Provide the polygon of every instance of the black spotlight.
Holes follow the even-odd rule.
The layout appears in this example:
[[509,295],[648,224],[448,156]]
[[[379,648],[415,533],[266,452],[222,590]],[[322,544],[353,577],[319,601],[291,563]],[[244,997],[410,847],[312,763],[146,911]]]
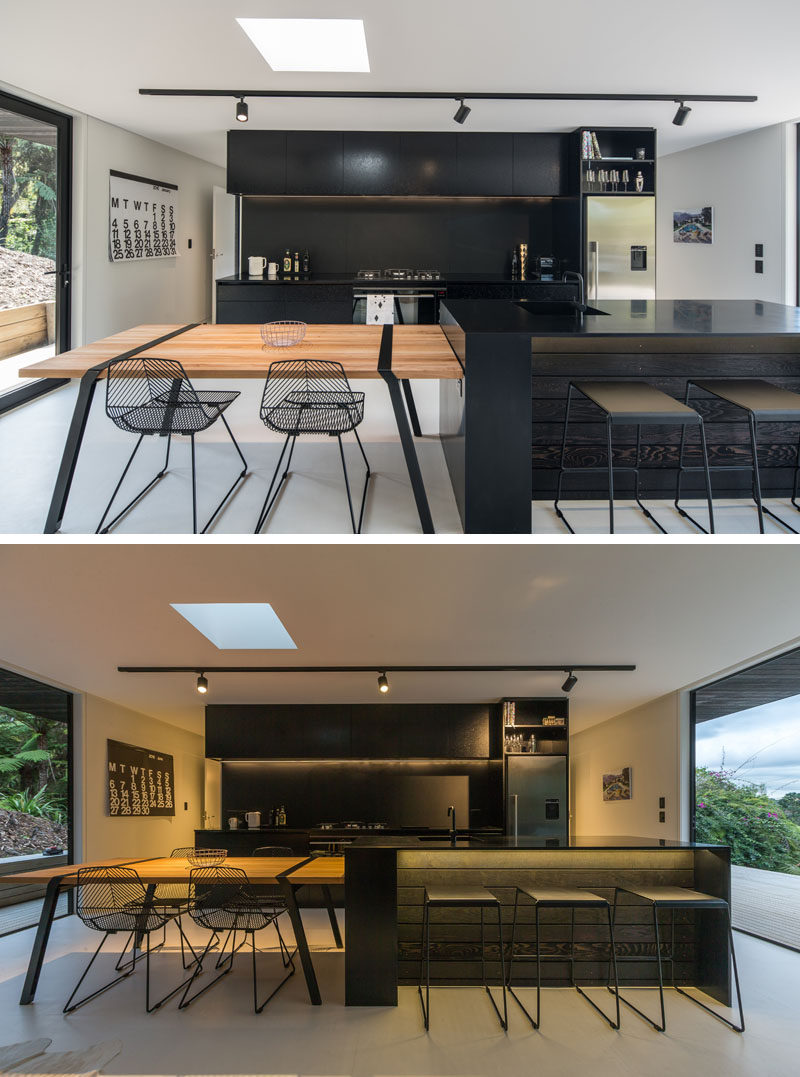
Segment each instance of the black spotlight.
[[685,105],[685,102],[681,101],[672,122],[675,125],[682,126],[685,122],[692,110],[690,107]]
[[244,99],[245,98],[240,98],[236,106],[236,120],[239,122],[244,123],[248,121],[248,106]]
[[570,669],[570,671],[565,681],[562,685],[561,688],[563,692],[568,693],[573,689],[576,684],[578,679]]
[[461,124],[465,122],[471,111],[470,107],[465,105],[464,99],[458,99],[460,103],[458,108],[453,118],[456,123]]
[[206,694],[208,691],[208,681],[204,673],[198,675],[196,687],[199,694]]
[[381,693],[384,694],[388,693],[389,689],[389,684],[385,672],[381,672],[378,678],[378,688]]

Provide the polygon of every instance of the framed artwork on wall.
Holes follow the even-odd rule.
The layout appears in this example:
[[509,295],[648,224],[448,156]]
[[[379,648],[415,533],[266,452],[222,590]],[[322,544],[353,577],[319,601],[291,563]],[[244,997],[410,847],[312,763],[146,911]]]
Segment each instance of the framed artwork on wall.
[[611,801],[632,800],[632,768],[628,766],[620,769],[616,772],[604,774],[602,779],[603,801]]
[[713,244],[713,220],[714,216],[713,207],[707,206],[699,208],[680,211],[673,211],[673,242],[680,243]]

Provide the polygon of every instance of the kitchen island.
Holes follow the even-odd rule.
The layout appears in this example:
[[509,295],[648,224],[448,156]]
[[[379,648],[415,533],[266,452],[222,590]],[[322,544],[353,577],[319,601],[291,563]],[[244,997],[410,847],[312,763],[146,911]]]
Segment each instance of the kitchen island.
[[[475,533],[530,533],[532,501],[555,497],[568,383],[573,379],[643,379],[682,401],[688,378],[758,377],[790,389],[800,389],[800,308],[755,301],[631,300],[602,301],[582,315],[564,305],[446,299],[439,319],[464,372],[464,383],[441,384],[441,434],[447,464],[465,531]],[[741,412],[699,392],[691,401],[705,419],[711,466],[749,460],[749,433]],[[791,488],[798,431],[788,424],[763,424],[760,451],[762,486],[765,495],[786,495]],[[674,426],[642,442],[644,496],[674,496],[680,433]],[[603,459],[604,428],[599,411],[583,401],[572,408],[569,466],[592,465]],[[592,472],[570,476],[564,498],[607,498],[605,479]],[[742,471],[713,474],[714,493],[750,497],[750,475]],[[631,466],[636,450],[635,427],[615,431],[614,463]],[[701,479],[690,473],[684,480],[684,496],[699,495]],[[687,440],[686,464],[695,464],[694,439]],[[617,495],[624,498],[631,487],[622,486]]]
[[[455,847],[446,839],[360,837],[345,850],[346,998],[347,1005],[397,1005],[397,986],[416,984],[419,979],[424,887],[429,886],[478,885],[488,888],[501,902],[506,947],[512,917],[516,885],[585,887],[613,901],[614,886],[669,885],[687,887],[730,901],[730,848],[635,837],[570,838],[567,843],[529,838],[459,838]],[[725,918],[718,912],[686,910],[675,919],[675,982],[696,986],[727,1006],[731,996],[729,943]],[[480,919],[476,910],[450,910],[446,921],[438,917],[432,927],[431,980],[443,986],[480,984]],[[618,958],[652,956],[652,961],[620,962],[621,984],[653,985],[657,979],[650,907],[621,894],[617,918],[616,946]],[[596,911],[586,911],[576,921],[576,975],[580,982],[605,985],[608,971],[607,928]],[[564,955],[564,961],[547,961],[543,971],[543,985],[566,986],[569,982],[569,913],[554,909],[542,915],[542,944]],[[534,953],[532,913],[529,908],[517,932],[516,953]],[[487,924],[487,974],[497,982],[500,972],[498,937]],[[533,984],[533,964],[521,963],[514,983]],[[668,920],[664,942],[670,944]]]

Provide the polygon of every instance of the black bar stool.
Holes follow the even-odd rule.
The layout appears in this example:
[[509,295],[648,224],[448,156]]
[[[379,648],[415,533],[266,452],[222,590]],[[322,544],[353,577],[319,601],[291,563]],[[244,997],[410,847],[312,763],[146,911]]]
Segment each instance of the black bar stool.
[[[692,388],[703,390],[730,404],[746,413],[749,427],[752,463],[743,465],[719,465],[712,467],[711,471],[748,470],[752,472],[752,495],[757,507],[760,534],[764,532],[764,513],[795,534],[800,533],[796,528],[763,504],[758,458],[758,423],[766,421],[772,423],[800,423],[800,394],[759,379],[742,379],[716,380],[687,381],[686,398],[687,405]],[[800,511],[797,501],[800,469],[800,443],[799,439],[792,490],[791,503],[796,510]],[[676,504],[680,497],[680,480],[681,474],[679,469]],[[683,452],[683,436],[681,446],[681,460]]]
[[[715,533],[709,469],[704,427],[702,417],[688,405],[676,400],[647,383],[636,381],[582,381],[569,383],[557,491],[554,507],[557,515],[572,534],[576,533],[559,507],[563,476],[569,473],[608,472],[609,532],[614,534],[614,472],[632,472],[635,476],[634,499],[644,514],[664,535],[666,530],[640,500],[639,479],[641,447],[641,428],[645,426],[680,425],[682,429],[682,447],[687,426],[697,426],[699,433],[703,465],[682,467],[686,471],[704,471],[705,477],[710,527],[707,529],[681,509],[681,514],[703,533]],[[569,467],[565,466],[568,426],[573,392],[580,393],[594,404],[606,415],[607,466]],[[637,431],[635,467],[613,465],[612,427],[616,425],[635,425]]]
[[[501,905],[497,897],[483,887],[426,887],[424,895],[422,948],[418,991],[423,1013],[425,1030],[429,1030],[430,1001],[430,908],[479,908],[481,916],[481,960],[483,985],[504,1030],[508,1027],[505,971]],[[501,984],[503,1003],[503,1013],[501,1013],[486,981],[485,909],[496,909],[499,938],[499,949],[501,969]],[[425,971],[425,996],[422,990],[423,966]]]
[[[575,910],[591,908],[606,910],[609,935],[609,982],[613,971],[613,980],[618,996],[618,987],[613,925],[611,907],[606,899],[592,892],[578,888],[545,888],[517,886],[516,890],[507,983],[508,990],[525,1014],[535,1030],[540,1027],[541,995],[541,961],[564,960],[560,955],[548,955],[542,957],[540,947],[540,910],[544,908],[567,908],[571,910],[570,931],[570,970],[571,982],[578,992],[600,1015],[615,1030],[620,1028],[619,996],[616,1003],[616,1020],[612,1020],[584,991],[575,981],[575,950],[574,946]],[[512,978],[520,894],[530,898],[534,904],[535,914],[536,948],[535,955],[521,954],[516,956],[516,961],[536,961],[536,1018],[532,1016],[523,1004],[512,987]]]
[[[672,985],[678,993],[686,997],[737,1032],[743,1032],[745,1027],[731,923],[730,906],[726,900],[687,888],[664,886],[645,887],[641,888],[618,886],[615,890],[612,922],[616,923],[618,893],[630,894],[651,905],[655,946],[655,956],[657,960],[661,1023],[655,1022],[620,994],[618,986],[616,992],[618,998],[658,1031],[665,1032],[666,1024],[664,997],[663,963],[670,963],[672,970]],[[675,909],[720,910],[726,914],[728,934],[740,1021],[739,1026],[704,1003],[690,995],[676,984],[674,976],[675,946]],[[658,915],[658,909],[671,909],[670,937],[668,949],[662,954]],[[653,961],[651,956],[631,956],[618,959],[622,961]]]

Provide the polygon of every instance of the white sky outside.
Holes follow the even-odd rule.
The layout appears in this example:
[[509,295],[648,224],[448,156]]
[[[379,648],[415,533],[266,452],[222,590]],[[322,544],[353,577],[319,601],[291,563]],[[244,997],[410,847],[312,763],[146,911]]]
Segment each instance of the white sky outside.
[[696,728],[696,764],[714,770],[723,768],[727,771],[736,770],[734,778],[765,785],[769,794],[777,799],[789,792],[800,792],[800,694],[788,698],[698,724]]

